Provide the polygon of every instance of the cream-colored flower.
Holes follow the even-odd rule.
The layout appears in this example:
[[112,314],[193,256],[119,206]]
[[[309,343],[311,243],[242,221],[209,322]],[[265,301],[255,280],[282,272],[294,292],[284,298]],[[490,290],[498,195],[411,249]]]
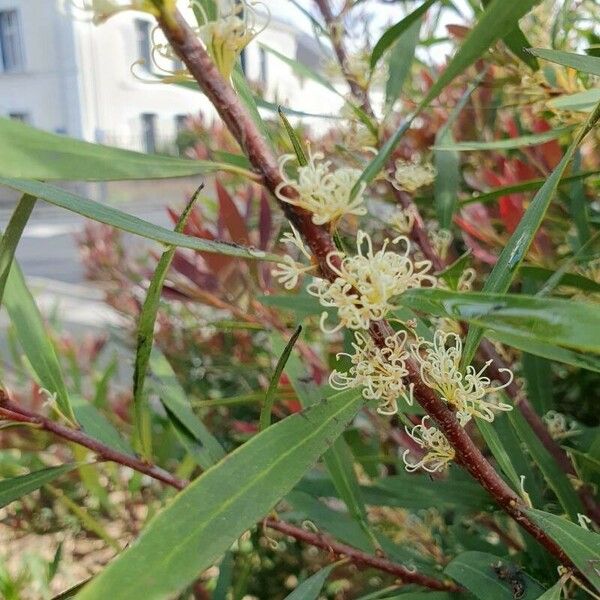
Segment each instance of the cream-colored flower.
[[285,255],[280,263],[279,261],[276,266],[271,270],[271,274],[276,278],[279,283],[289,290],[293,289],[298,285],[300,277],[306,273],[314,269],[312,265],[307,267],[295,261],[292,257]]
[[437,223],[434,222],[429,224],[428,231],[428,236],[434,251],[443,261],[446,257],[452,241],[452,235],[450,231],[440,228]]
[[551,410],[546,413],[543,417],[543,419],[552,438],[556,440],[560,440],[580,434],[582,432],[577,428],[577,424],[572,420],[569,424],[564,414]]
[[[390,240],[385,240],[382,248],[374,253],[370,236],[359,229],[357,235],[357,254],[353,256],[345,256],[339,252],[333,252],[327,258],[328,265],[337,276],[333,282],[321,280],[308,286],[308,292],[318,298],[323,306],[337,308],[339,324],[329,331],[325,327],[327,313],[322,313],[321,326],[324,332],[333,332],[345,327],[352,329],[368,329],[371,322],[383,319],[392,307],[391,300],[408,289],[421,287],[424,282],[435,286],[436,279],[428,273],[432,264],[428,261],[413,262],[409,256],[410,244],[407,238],[399,237],[393,240],[392,244],[405,243],[405,249],[403,253],[386,250]],[[342,260],[339,268],[333,261],[334,256]]]
[[413,193],[420,188],[430,185],[434,182],[436,174],[434,166],[430,163],[420,164],[416,162],[410,162],[399,159],[395,161],[395,170],[390,181],[397,189]]
[[[334,223],[346,214],[363,215],[367,213],[364,204],[363,195],[366,185],[362,183],[356,195],[352,198],[352,191],[361,174],[360,170],[346,167],[330,170],[331,161],[319,162],[325,157],[319,152],[310,155],[308,165],[298,167],[297,177],[293,179],[286,174],[286,164],[290,161],[296,159],[295,155],[290,154],[282,156],[279,162],[281,174],[283,181],[276,187],[276,195],[282,201],[302,208],[312,213],[312,219],[315,224],[320,225],[330,222]],[[283,193],[286,187],[293,189],[297,193],[297,198],[290,198]]]
[[378,347],[368,335],[359,332],[355,332],[355,340],[352,344],[354,354],[341,353],[337,355],[338,359],[343,356],[349,357],[352,365],[346,373],[335,370],[330,374],[329,383],[334,389],[341,390],[357,387],[363,387],[362,394],[366,400],[378,400],[380,404],[378,410],[381,414],[390,415],[398,413],[398,398],[403,399],[407,404],[412,405],[412,385],[406,386],[404,379],[408,374],[406,363],[410,353],[405,349],[407,334],[403,331],[399,331],[385,340],[386,344],[385,348]]
[[393,213],[389,218],[389,222],[391,226],[403,235],[409,235],[414,227],[415,223],[419,221],[420,217],[417,209],[412,203],[406,208],[400,208]]
[[[405,427],[406,432],[426,453],[416,462],[409,462],[410,449],[407,449],[403,454],[403,460],[407,471],[413,472],[421,468],[428,472],[435,472],[444,470],[447,466],[455,457],[455,451],[441,431],[435,427],[426,423],[431,420],[429,416],[425,416],[420,423],[411,429]],[[470,416],[457,413],[460,425],[463,426],[470,420]]]
[[291,225],[291,232],[285,232],[280,239],[280,242],[286,244],[296,247],[300,251],[302,255],[310,261],[312,257],[306,248],[302,239],[298,231]]
[[460,412],[492,422],[495,410],[506,411],[512,410],[512,406],[498,400],[498,392],[510,385],[514,376],[509,369],[499,369],[508,374],[508,381],[501,385],[494,386],[489,378],[482,374],[492,361],[488,361],[478,373],[473,366],[468,366],[464,374],[459,370],[462,352],[462,341],[457,334],[437,330],[432,343],[421,339],[411,347],[411,352],[419,364],[421,379],[429,387],[437,391],[442,399]]
[[[156,16],[160,15],[160,10],[155,3],[149,0],[71,0],[71,4],[75,9],[84,11],[90,14],[93,22],[98,24],[103,22],[117,13],[129,10],[133,10],[146,12]],[[176,0],[162,0],[162,10],[171,11],[175,10],[175,4]]]
[[262,27],[257,26],[258,16],[254,8],[257,3],[251,3],[244,0],[221,0],[216,3],[219,14],[213,21],[204,9],[203,3],[199,0],[192,0],[191,4],[195,11],[201,14],[203,23],[198,30],[199,36],[217,67],[223,76],[228,79],[231,75],[238,57],[242,51],[268,24],[268,15]]

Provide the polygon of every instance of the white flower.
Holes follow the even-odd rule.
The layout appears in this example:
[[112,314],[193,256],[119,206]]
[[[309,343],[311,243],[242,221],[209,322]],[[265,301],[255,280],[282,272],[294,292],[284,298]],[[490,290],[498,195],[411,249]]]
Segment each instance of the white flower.
[[[371,322],[383,319],[392,307],[391,300],[408,289],[420,287],[425,282],[435,286],[436,279],[427,273],[431,267],[431,263],[427,261],[414,262],[409,258],[410,244],[407,238],[401,237],[394,239],[391,243],[396,244],[402,241],[405,245],[404,254],[386,250],[390,240],[385,240],[382,249],[374,253],[371,239],[368,234],[359,230],[357,234],[357,255],[347,257],[338,252],[331,253],[327,258],[328,265],[337,276],[333,282],[321,280],[308,286],[308,292],[318,298],[323,306],[337,308],[340,323],[330,331],[325,328],[326,312],[322,314],[321,325],[324,332],[333,332],[345,327],[352,329],[368,329]],[[340,267],[336,266],[332,258],[338,256],[341,260]],[[366,252],[362,247],[366,242]]]
[[407,208],[400,208],[392,214],[389,220],[390,225],[400,233],[406,235],[410,234],[413,228],[415,223],[419,221],[419,215],[418,211],[414,205],[410,204]]
[[402,398],[411,406],[413,402],[412,393],[412,385],[407,388],[404,379],[408,374],[405,363],[410,354],[405,348],[407,334],[403,331],[399,331],[385,340],[386,348],[378,348],[369,336],[359,332],[355,332],[355,340],[352,344],[354,351],[352,355],[344,353],[337,354],[338,360],[342,355],[350,358],[352,365],[346,374],[335,370],[330,374],[329,383],[334,389],[341,390],[357,387],[363,387],[362,394],[365,399],[381,401],[377,411],[386,415],[396,414],[398,410],[397,399]]
[[[425,416],[419,424],[410,429],[405,427],[407,433],[420,447],[426,451],[422,458],[415,463],[409,462],[408,456],[411,451],[407,449],[403,454],[403,460],[407,471],[412,472],[420,468],[428,472],[434,472],[444,470],[449,462],[453,460],[455,456],[455,451],[441,431],[435,427],[427,424],[430,420],[430,416]],[[460,424],[462,427],[469,421],[470,417],[461,413],[456,413]]]
[[219,14],[213,21],[206,12],[202,0],[192,0],[191,4],[195,11],[201,14],[203,23],[198,30],[198,34],[222,75],[226,78],[230,77],[238,57],[242,51],[268,24],[268,15],[265,24],[260,28],[256,27],[258,17],[252,5],[245,0],[222,0],[216,3]]
[[[293,179],[287,176],[285,167],[288,162],[295,159],[295,155],[290,154],[282,156],[279,161],[281,174],[283,181],[276,187],[276,195],[282,201],[302,208],[312,213],[312,219],[315,224],[320,225],[330,222],[334,224],[338,219],[347,214],[362,215],[366,214],[363,197],[366,184],[362,183],[356,195],[352,198],[352,191],[361,174],[361,170],[344,167],[330,171],[331,161],[316,163],[324,158],[322,153],[318,152],[310,155],[308,165],[298,167],[297,179]],[[297,198],[290,198],[284,194],[286,186],[296,191]]]
[[564,439],[575,435],[579,435],[581,431],[577,429],[577,425],[573,420],[568,424],[565,415],[556,411],[550,410],[542,417],[552,438],[556,440]]
[[314,266],[310,266],[306,267],[299,263],[289,256],[285,255],[282,261],[277,263],[277,267],[272,269],[271,273],[285,289],[291,290],[297,286],[300,278],[304,274],[312,270]]
[[397,189],[413,193],[420,188],[430,185],[435,181],[436,171],[432,164],[426,163],[422,165],[415,162],[410,162],[399,159],[395,163],[395,170],[391,182]]
[[512,406],[499,401],[497,393],[512,383],[513,375],[509,369],[499,369],[508,374],[508,381],[498,386],[493,386],[491,380],[482,374],[492,361],[488,361],[478,373],[473,366],[468,366],[464,374],[460,371],[460,363],[462,352],[462,342],[457,334],[437,330],[432,343],[421,339],[411,347],[411,352],[419,364],[421,379],[429,387],[437,391],[441,398],[460,412],[492,422],[495,410],[507,411],[512,410]]

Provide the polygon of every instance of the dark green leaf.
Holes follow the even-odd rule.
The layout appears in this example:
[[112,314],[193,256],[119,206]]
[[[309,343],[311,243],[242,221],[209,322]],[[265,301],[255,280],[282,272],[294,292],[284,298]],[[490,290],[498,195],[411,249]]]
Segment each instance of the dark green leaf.
[[[141,309],[138,325],[136,350],[133,379],[134,433],[134,437],[140,448],[142,455],[150,461],[152,454],[152,441],[150,419],[144,400],[144,384],[153,343],[155,323],[158,312],[163,286],[176,251],[176,247],[169,247],[163,253],[158,262]],[[174,229],[175,233],[182,233],[194,205],[202,189],[202,185],[193,195],[179,217]]]
[[278,360],[267,390],[263,406],[260,413],[259,426],[260,430],[266,429],[271,423],[271,413],[276,393],[282,373],[287,363],[293,348],[302,331],[302,327],[298,326],[294,333],[285,346]]
[[397,23],[385,31],[373,48],[370,61],[371,69],[374,69],[378,62],[387,50],[400,39],[403,34],[416,23],[419,22],[421,18],[436,0],[427,0],[412,12]]
[[28,195],[24,195],[20,200],[13,212],[4,234],[0,240],[0,304],[1,306],[5,286],[16,250],[24,229],[28,221],[37,199]]
[[551,537],[556,541],[577,567],[596,589],[600,591],[600,574],[598,568],[600,561],[600,534],[589,531],[561,517],[535,509],[527,509],[527,515]]
[[300,166],[304,166],[308,165],[308,159],[302,145],[302,143],[298,137],[294,129],[285,115],[280,106],[278,112],[280,118],[285,128],[297,158],[298,163]]
[[400,96],[404,83],[410,72],[419,38],[421,27],[421,20],[418,19],[405,31],[401,34],[390,50],[388,61],[388,75],[385,92],[386,106],[391,108],[398,97]]
[[0,480],[0,508],[4,507],[16,500],[36,490],[64,474],[69,472],[77,468],[78,464],[65,464],[60,466],[47,468],[16,477]]
[[129,600],[134,597],[156,600],[172,596],[182,589],[213,563],[244,531],[251,527],[272,508],[279,499],[286,494],[341,432],[360,407],[360,397],[354,392],[343,392],[302,412],[291,416],[261,432],[191,483],[151,520],[137,541],[123,552],[80,593],[79,600]]

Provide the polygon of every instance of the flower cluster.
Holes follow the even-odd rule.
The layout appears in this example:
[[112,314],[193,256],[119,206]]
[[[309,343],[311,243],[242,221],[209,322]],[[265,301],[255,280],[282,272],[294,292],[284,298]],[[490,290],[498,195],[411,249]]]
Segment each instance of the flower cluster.
[[[359,229],[357,235],[357,254],[353,256],[346,256],[338,252],[331,253],[327,259],[328,265],[337,276],[333,282],[320,280],[308,286],[308,292],[318,298],[323,306],[337,308],[339,324],[329,331],[325,327],[327,312],[322,313],[321,328],[328,334],[344,327],[355,330],[369,328],[371,322],[383,319],[392,307],[391,300],[408,289],[421,287],[425,282],[435,286],[436,279],[428,273],[432,264],[428,261],[413,262],[409,256],[410,244],[407,238],[400,237],[393,240],[392,244],[405,243],[405,249],[403,253],[386,250],[390,240],[385,241],[380,251],[374,252],[370,236]],[[332,259],[337,256],[341,261],[338,267]]]
[[500,370],[508,374],[508,381],[501,385],[493,385],[491,380],[483,374],[492,361],[488,361],[480,371],[469,365],[464,373],[459,369],[462,353],[462,341],[457,334],[437,330],[432,343],[421,339],[411,347],[411,352],[419,365],[421,379],[429,387],[437,392],[442,399],[462,414],[483,419],[489,422],[494,421],[494,410],[507,411],[512,410],[512,406],[501,402],[498,398],[498,392],[511,384],[513,377],[512,372],[508,369]]
[[406,208],[401,208],[395,211],[389,218],[390,225],[402,235],[408,235],[411,233],[414,226],[419,220],[419,214],[417,209],[412,203]]
[[346,373],[333,370],[329,380],[331,387],[337,390],[341,390],[363,386],[362,396],[368,400],[378,400],[380,404],[378,410],[381,414],[392,415],[398,412],[397,398],[403,398],[408,404],[412,406],[412,386],[406,387],[403,379],[409,374],[405,364],[410,352],[405,348],[407,337],[406,332],[400,331],[384,340],[387,345],[383,348],[377,347],[369,336],[359,332],[355,332],[355,340],[352,344],[354,351],[352,355],[345,353],[338,353],[337,358],[344,356],[350,359],[352,365]]
[[268,24],[268,15],[261,29],[257,26],[258,16],[254,8],[255,3],[249,3],[245,0],[225,0],[217,3],[219,14],[217,18],[212,19],[205,9],[205,4],[199,0],[192,0],[192,6],[197,14],[201,14],[203,23],[199,28],[198,33],[212,59],[223,76],[228,79],[231,75],[238,57],[242,51]]
[[422,165],[416,162],[408,162],[400,159],[395,162],[395,170],[390,180],[393,185],[399,190],[405,191],[413,193],[420,188],[430,185],[435,181],[436,171],[432,164],[426,163]]
[[[409,457],[411,451],[408,448],[403,454],[406,471],[413,472],[420,468],[430,473],[445,469],[448,463],[454,459],[455,455],[455,451],[449,443],[444,435],[435,427],[427,424],[431,420],[429,416],[425,416],[419,424],[410,429],[405,427],[406,432],[416,444],[426,451],[417,462],[410,462]],[[464,426],[468,420],[464,415],[458,414],[459,423]]]
[[[298,167],[296,179],[290,178],[286,173],[286,166],[288,162],[295,159],[295,155],[289,154],[282,156],[280,160],[280,172],[283,180],[276,189],[276,195],[282,201],[302,208],[312,213],[312,219],[315,224],[320,225],[327,223],[335,224],[340,218],[347,214],[362,215],[367,214],[364,206],[363,195],[366,185],[362,183],[355,196],[351,193],[361,174],[361,170],[344,167],[332,170],[330,161],[318,162],[325,157],[319,152],[310,155],[307,165]],[[297,197],[291,198],[284,193],[286,188],[294,189]]]

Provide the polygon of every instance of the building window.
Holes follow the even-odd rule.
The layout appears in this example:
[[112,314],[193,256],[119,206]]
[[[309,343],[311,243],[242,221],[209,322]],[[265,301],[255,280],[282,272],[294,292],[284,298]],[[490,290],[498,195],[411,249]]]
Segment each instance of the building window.
[[16,72],[24,70],[24,57],[21,33],[19,14],[17,10],[0,11],[0,59],[3,72]]
[[138,59],[143,61],[147,70],[151,70],[152,66],[152,51],[151,28],[151,22],[141,19],[135,19],[135,25]]
[[9,114],[9,118],[18,121],[29,124],[31,122],[30,115],[29,113],[25,112],[10,112]]
[[245,76],[246,74],[247,76],[247,55],[246,48],[243,48],[240,54],[240,63],[241,69]]
[[157,139],[156,132],[156,115],[151,113],[145,113],[141,115],[142,127],[142,138],[144,151],[148,153],[152,153],[156,152],[156,143]]
[[183,114],[179,114],[175,116],[175,122],[176,130],[177,134],[178,134],[187,129],[187,127],[188,115]]
[[266,84],[268,76],[268,59],[267,52],[264,47],[259,47],[259,78],[261,83]]

